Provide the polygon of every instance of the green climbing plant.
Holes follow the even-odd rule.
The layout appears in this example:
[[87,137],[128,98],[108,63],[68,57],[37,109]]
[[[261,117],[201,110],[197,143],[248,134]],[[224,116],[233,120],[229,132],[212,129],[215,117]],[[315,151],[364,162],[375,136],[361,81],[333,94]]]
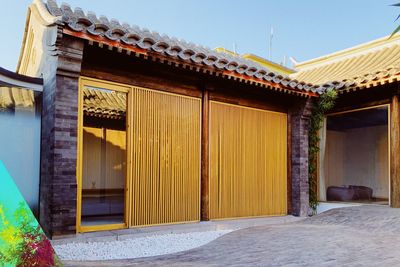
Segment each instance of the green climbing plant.
[[317,169],[319,146],[320,139],[319,136],[319,131],[323,125],[323,122],[325,114],[334,107],[337,96],[337,92],[333,89],[329,89],[323,93],[320,97],[314,104],[312,110],[310,122],[309,133],[309,203],[312,210],[313,214],[315,214],[317,209],[318,204],[317,189]]

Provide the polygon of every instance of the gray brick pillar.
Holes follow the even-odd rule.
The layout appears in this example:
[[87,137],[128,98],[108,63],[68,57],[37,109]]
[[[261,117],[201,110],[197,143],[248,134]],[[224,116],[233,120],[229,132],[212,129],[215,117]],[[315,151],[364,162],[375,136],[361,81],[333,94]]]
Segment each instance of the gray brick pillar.
[[307,216],[309,209],[309,195],[308,162],[308,127],[311,113],[312,99],[305,99],[307,100],[300,101],[289,111],[290,115],[291,133],[291,149],[292,153],[291,158],[292,196],[292,214],[296,216]]
[[48,236],[70,234],[74,234],[76,230],[77,186],[76,174],[77,148],[78,91],[78,80],[80,75],[84,44],[82,40],[75,39],[71,37],[64,36],[59,32],[53,55],[49,57],[47,71],[44,75],[44,83],[42,125],[41,168],[40,203],[40,222]]

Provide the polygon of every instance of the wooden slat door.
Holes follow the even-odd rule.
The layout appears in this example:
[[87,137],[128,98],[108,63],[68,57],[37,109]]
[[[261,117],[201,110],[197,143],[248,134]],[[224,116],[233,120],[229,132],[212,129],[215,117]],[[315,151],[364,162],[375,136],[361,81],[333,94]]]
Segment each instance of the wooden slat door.
[[210,107],[210,219],[275,215],[283,215],[287,213],[287,114],[251,108],[211,101]]
[[201,103],[200,99],[134,87],[132,93],[132,198],[131,226],[155,225],[159,224],[194,221],[200,221],[200,161],[201,123]]

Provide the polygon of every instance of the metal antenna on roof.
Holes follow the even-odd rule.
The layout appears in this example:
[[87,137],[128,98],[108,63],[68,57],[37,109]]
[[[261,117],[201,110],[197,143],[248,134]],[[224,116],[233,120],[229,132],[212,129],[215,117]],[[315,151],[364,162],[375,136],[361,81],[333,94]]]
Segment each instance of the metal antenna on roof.
[[269,42],[269,59],[272,60],[272,43],[274,32],[274,30],[272,26],[271,26]]
[[233,44],[233,50],[236,56],[237,52],[237,46],[235,42]]
[[293,66],[295,66],[300,63],[293,57],[289,57],[290,61],[292,62]]

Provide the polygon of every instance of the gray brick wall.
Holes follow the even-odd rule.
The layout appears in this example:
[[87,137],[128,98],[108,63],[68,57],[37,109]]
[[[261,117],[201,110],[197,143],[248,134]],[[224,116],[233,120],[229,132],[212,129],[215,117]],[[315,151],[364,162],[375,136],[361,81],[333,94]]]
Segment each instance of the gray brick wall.
[[56,64],[48,68],[48,73],[44,74],[45,78],[45,83],[43,97],[42,132],[41,157],[40,215],[40,221],[43,227],[49,236],[69,234],[74,234],[76,229],[77,184],[76,175],[77,145],[78,94],[78,81],[80,73],[83,51],[84,46],[83,41],[60,35],[57,44],[57,59]]
[[292,129],[291,133],[292,147],[292,153],[291,158],[292,168],[291,172],[292,178],[292,214],[298,216],[307,216],[309,211],[309,193],[308,170],[308,129],[311,112],[312,102],[311,98],[300,102],[290,110],[291,125]]

